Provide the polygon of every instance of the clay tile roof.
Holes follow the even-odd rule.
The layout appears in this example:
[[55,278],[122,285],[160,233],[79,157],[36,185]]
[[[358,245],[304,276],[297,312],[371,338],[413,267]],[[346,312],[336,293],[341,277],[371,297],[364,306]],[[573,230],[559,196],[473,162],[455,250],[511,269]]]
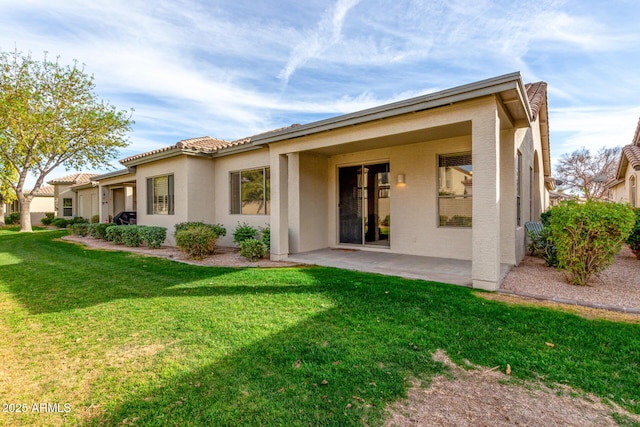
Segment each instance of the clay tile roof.
[[640,146],[640,119],[639,119],[634,136],[632,141],[632,145],[639,146]]
[[188,150],[205,153],[209,153],[214,152],[229,145],[229,142],[219,139],[213,138],[205,135],[204,137],[200,137],[182,140],[173,145],[164,147],[154,150],[134,155],[120,160],[121,163],[125,163],[134,160],[139,159],[160,153],[172,150]]
[[546,96],[547,87],[547,83],[540,81],[542,82],[529,83],[525,84],[525,87],[531,108],[533,116],[533,121],[537,118]]
[[45,185],[38,189],[34,190],[31,190],[35,197],[36,196],[54,196],[54,187],[50,185]]
[[56,178],[48,182],[48,184],[78,184],[90,182],[92,178],[99,174],[93,174],[81,172],[82,173],[76,173],[62,177]]
[[629,164],[632,168],[636,169],[640,168],[640,146],[634,145],[626,145],[622,150],[622,155],[627,157]]

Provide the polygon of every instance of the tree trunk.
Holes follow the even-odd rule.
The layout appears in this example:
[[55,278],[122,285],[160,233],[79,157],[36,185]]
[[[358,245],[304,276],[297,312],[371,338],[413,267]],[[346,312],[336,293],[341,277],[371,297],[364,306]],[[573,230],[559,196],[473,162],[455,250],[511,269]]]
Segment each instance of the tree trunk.
[[31,223],[30,210],[31,198],[25,197],[21,197],[20,200],[20,232],[32,232],[32,227]]
[[5,225],[4,216],[5,218],[5,206],[4,201],[0,196],[0,227]]

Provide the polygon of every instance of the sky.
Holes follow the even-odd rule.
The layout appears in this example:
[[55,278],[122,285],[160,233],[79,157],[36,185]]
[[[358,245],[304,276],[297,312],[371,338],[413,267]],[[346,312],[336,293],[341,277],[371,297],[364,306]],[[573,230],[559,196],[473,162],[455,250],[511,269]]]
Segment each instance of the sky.
[[[548,85],[550,139],[552,161],[580,147],[597,148],[630,144],[640,115],[640,0],[523,1],[519,0],[336,0],[318,1],[281,0],[147,1],[127,0],[0,0],[0,50],[30,52],[34,58],[57,57],[65,65],[77,60],[95,79],[97,96],[122,110],[133,109],[134,124],[129,147],[120,151],[120,158],[173,144],[183,139],[204,136],[232,140],[296,123],[306,123],[442,90],[519,70],[525,82],[546,81]],[[46,179],[71,173],[60,167]],[[100,173],[122,167],[116,160]]]

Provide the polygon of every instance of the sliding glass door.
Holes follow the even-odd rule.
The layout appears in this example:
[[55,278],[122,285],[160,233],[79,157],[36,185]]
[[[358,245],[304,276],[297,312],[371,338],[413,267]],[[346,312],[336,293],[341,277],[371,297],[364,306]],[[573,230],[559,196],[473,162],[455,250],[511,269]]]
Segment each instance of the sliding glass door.
[[344,167],[339,168],[339,243],[384,246],[390,246],[390,200],[389,163],[379,163]]

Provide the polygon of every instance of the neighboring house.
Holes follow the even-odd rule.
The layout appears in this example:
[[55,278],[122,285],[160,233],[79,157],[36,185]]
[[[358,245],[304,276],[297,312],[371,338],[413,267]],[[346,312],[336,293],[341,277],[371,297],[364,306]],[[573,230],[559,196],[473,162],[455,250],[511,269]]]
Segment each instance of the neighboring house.
[[[230,142],[207,137],[184,140],[174,145],[120,160],[127,169],[98,177],[102,221],[117,210],[114,192],[119,187],[132,189],[124,197],[137,212],[137,224],[166,226],[169,230],[168,243],[173,243],[173,225],[187,220],[223,224],[231,232],[240,222],[271,229],[271,259],[286,259],[289,254],[325,248],[345,248],[467,260],[471,260],[473,287],[495,289],[499,286],[501,264],[517,265],[526,253],[524,222],[538,219],[549,203],[549,191],[554,186],[551,178],[546,83],[523,84],[519,72],[482,81],[304,125],[296,125]],[[229,235],[220,244],[232,244]]]
[[640,172],[640,119],[639,121],[631,144],[624,146],[622,150],[615,177],[607,182],[606,186],[609,190],[609,199],[616,202],[626,202],[635,208],[640,207],[640,192],[639,188]]
[[[54,186],[46,185],[34,191],[34,196],[30,205],[31,224],[40,224],[46,213],[50,213],[54,212]],[[20,212],[20,205],[17,200],[12,203],[5,205],[5,215],[8,215],[14,212]]]
[[82,217],[88,220],[94,215],[99,215],[98,202],[98,194],[97,183],[92,179],[98,175],[80,172],[54,179],[47,182],[54,187],[54,195],[55,213],[56,217],[60,217],[68,219],[75,217]]
[[550,191],[549,194],[549,201],[550,206],[555,206],[559,204],[560,202],[569,200],[573,200],[578,201],[579,199],[577,196],[565,193],[562,193],[554,191]]

